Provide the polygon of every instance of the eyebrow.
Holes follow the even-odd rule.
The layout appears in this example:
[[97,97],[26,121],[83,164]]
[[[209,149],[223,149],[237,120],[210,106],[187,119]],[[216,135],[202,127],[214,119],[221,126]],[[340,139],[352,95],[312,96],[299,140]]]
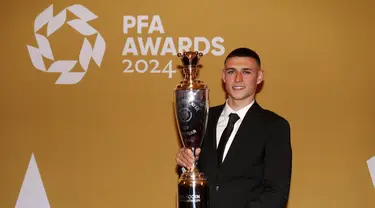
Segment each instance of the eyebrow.
[[[247,70],[254,71],[258,69],[254,68],[242,68],[239,70]],[[236,68],[232,67],[227,68],[225,69],[226,71],[231,70],[236,70]]]

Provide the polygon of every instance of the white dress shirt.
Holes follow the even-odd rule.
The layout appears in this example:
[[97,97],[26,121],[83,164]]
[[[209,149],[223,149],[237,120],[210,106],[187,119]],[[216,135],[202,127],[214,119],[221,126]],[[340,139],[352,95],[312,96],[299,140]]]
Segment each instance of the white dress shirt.
[[240,126],[247,112],[254,103],[255,101],[254,99],[250,104],[241,109],[237,111],[235,111],[231,109],[227,102],[228,102],[227,100],[225,106],[219,118],[216,129],[216,135],[217,147],[218,147],[220,140],[222,134],[227,125],[229,118],[229,114],[231,113],[235,113],[241,118],[235,123],[234,128],[229,138],[223,153],[223,162],[225,158],[227,153]]

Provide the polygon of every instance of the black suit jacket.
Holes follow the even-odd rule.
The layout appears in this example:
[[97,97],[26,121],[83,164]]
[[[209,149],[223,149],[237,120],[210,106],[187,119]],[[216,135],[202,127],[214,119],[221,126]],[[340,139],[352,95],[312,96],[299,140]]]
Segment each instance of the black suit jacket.
[[288,121],[276,114],[268,110],[262,109],[256,101],[247,113],[240,127],[220,168],[217,168],[216,145],[216,126],[220,115],[225,105],[222,105],[210,108],[206,135],[203,140],[202,149],[199,159],[199,167],[208,179],[209,186],[210,208],[284,208],[288,200],[291,176],[292,158],[292,151],[290,139],[290,127]]

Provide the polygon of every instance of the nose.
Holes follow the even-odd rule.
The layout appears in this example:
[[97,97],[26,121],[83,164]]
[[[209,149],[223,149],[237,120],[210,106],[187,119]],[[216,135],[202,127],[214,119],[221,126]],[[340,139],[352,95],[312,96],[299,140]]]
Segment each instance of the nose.
[[242,77],[243,79],[242,74],[241,72],[237,72],[235,76],[235,81],[238,82],[242,82]]

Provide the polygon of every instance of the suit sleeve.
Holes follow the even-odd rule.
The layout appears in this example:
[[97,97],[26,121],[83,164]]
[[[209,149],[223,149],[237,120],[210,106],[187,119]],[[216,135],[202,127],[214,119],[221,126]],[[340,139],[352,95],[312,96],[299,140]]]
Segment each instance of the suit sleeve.
[[271,123],[267,131],[268,135],[265,147],[264,164],[264,175],[263,186],[264,188],[259,198],[255,200],[249,201],[246,207],[249,208],[285,208],[289,198],[289,194],[292,168],[292,151],[290,137],[290,126],[287,120],[280,118]]

